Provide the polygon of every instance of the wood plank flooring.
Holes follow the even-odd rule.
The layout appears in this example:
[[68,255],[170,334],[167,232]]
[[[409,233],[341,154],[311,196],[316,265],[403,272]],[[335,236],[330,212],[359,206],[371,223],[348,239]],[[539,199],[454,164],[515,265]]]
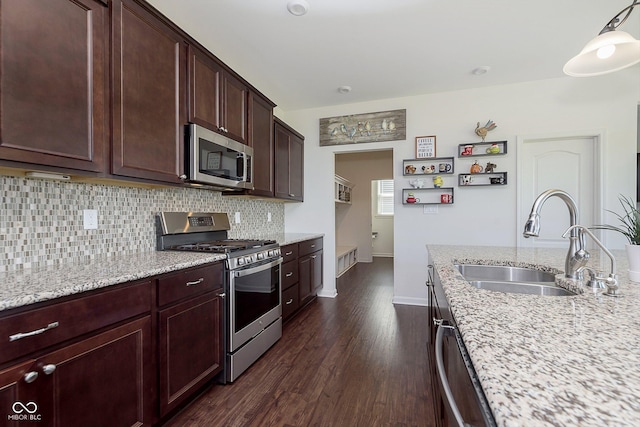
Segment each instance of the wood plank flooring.
[[427,307],[392,305],[393,287],[393,264],[390,258],[375,258],[374,263],[359,263],[338,280],[338,298],[320,298],[284,326],[283,338],[238,379],[233,384],[213,386],[166,425],[173,427],[226,426],[430,426],[434,426],[427,361]]

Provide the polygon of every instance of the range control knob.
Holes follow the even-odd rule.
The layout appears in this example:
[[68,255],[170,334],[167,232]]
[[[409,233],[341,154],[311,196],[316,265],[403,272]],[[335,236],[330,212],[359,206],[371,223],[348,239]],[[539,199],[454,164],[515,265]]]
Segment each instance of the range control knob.
[[258,253],[257,255],[257,259],[260,260],[264,259],[265,255],[264,253]]

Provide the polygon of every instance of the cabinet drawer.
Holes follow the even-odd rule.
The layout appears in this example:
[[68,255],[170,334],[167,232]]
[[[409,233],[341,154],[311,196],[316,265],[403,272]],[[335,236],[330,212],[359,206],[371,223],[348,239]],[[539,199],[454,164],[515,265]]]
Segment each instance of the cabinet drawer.
[[189,297],[193,297],[223,287],[223,263],[216,263],[205,266],[186,270],[160,277],[158,280],[158,305],[163,306],[180,300]]
[[0,354],[0,364],[93,331],[128,318],[150,311],[151,307],[151,281],[146,281],[129,286],[125,286],[88,296],[81,296],[76,299],[58,303],[1,318],[0,323],[0,335],[2,350]]
[[286,263],[290,261],[294,260],[298,258],[298,244],[296,243],[294,244],[287,245],[281,247],[281,252],[283,259],[283,263]]
[[320,238],[304,241],[299,243],[299,255],[300,257],[317,251],[323,249],[323,239],[321,236]]
[[290,288],[294,284],[298,282],[298,264],[297,260],[295,260],[290,262],[282,264],[282,269],[281,267],[282,275],[282,289],[284,290]]
[[299,306],[298,287],[297,282],[296,284],[282,292],[282,315],[283,319],[287,319],[292,313],[296,311]]

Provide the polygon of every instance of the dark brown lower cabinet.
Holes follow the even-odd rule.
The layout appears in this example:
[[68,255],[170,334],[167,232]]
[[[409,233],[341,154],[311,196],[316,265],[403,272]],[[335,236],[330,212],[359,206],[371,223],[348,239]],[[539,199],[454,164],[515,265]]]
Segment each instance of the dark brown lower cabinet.
[[222,326],[221,321],[223,300],[218,290],[159,311],[160,402],[160,412],[162,417],[183,402],[215,375],[222,370],[223,364]]
[[152,409],[148,393],[152,388],[153,374],[151,361],[151,320],[148,316],[122,325],[0,372],[0,416],[11,425],[23,425],[30,421],[53,427],[98,426],[110,427],[150,425]]

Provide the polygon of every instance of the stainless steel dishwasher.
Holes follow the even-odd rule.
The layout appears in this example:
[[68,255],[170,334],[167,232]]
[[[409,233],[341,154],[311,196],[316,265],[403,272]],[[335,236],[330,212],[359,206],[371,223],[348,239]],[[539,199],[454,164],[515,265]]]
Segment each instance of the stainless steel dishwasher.
[[437,426],[479,427],[483,426],[492,427],[496,426],[494,418],[473,366],[451,313],[438,276],[430,263],[427,283],[428,291],[430,321],[429,336],[429,353],[430,369],[433,385],[432,389],[434,397],[434,411]]

